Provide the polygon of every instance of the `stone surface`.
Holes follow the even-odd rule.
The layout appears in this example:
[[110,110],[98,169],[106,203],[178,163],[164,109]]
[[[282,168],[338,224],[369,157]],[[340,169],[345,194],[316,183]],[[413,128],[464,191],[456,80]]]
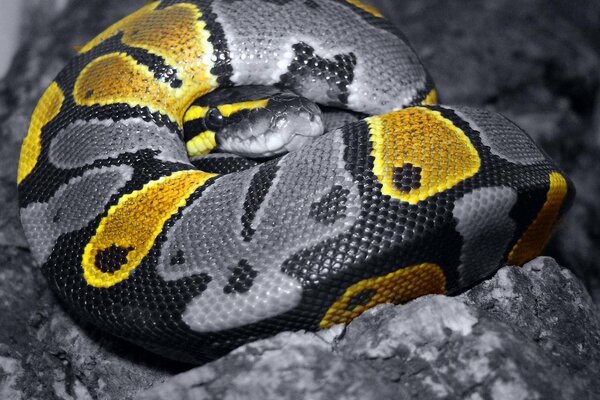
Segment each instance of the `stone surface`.
[[172,399],[300,399],[388,399],[594,399],[600,396],[600,319],[597,309],[580,281],[550,258],[539,258],[522,268],[504,267],[490,280],[457,297],[431,296],[421,298],[402,306],[383,305],[369,311],[345,327],[341,325],[319,333],[289,332],[244,346],[221,359],[178,376],[140,396],[147,400]]
[[[57,302],[31,258],[19,223],[15,182],[19,145],[27,130],[28,120],[39,96],[67,60],[75,54],[72,46],[83,44],[101,29],[146,2],[109,0],[27,0],[22,45],[5,80],[0,83],[0,399],[127,399],[154,386],[145,398],[276,398],[303,394],[310,398],[541,398],[600,398],[598,384],[592,377],[599,372],[598,313],[579,281],[549,260],[539,261],[524,269],[504,268],[495,278],[456,298],[430,297],[399,307],[384,306],[352,323],[346,330],[338,328],[318,334],[285,333],[267,341],[251,344],[221,360],[177,376],[189,367],[168,362],[72,320]],[[580,196],[549,251],[580,276],[596,298],[600,300],[600,240],[599,163],[596,156],[600,142],[600,60],[598,51],[600,3],[593,0],[582,0],[576,9],[566,0],[549,3],[542,0],[502,0],[451,2],[428,0],[372,0],[403,29],[431,72],[446,103],[480,105],[500,111],[517,121],[555,157],[575,181]]]

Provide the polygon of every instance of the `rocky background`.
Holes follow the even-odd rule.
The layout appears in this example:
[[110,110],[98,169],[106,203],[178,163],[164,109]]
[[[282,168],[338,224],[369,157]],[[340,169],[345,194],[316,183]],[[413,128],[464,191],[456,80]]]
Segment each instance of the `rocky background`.
[[43,90],[74,52],[72,46],[83,44],[103,28],[142,4],[144,0],[26,0],[21,46],[5,79],[0,82],[0,399],[200,399],[207,398],[413,399],[450,398],[483,399],[600,399],[600,312],[592,300],[600,301],[600,160],[600,4],[595,0],[578,0],[576,8],[569,0],[467,0],[453,3],[440,0],[372,0],[404,31],[434,77],[444,103],[478,105],[502,112],[529,132],[568,173],[579,189],[576,203],[547,251],[567,270],[548,257],[538,259],[523,268],[505,267],[492,279],[457,297],[431,296],[400,306],[380,306],[346,326],[319,333],[287,333],[248,345],[215,362],[196,368],[165,360],[105,335],[65,314],[32,261],[18,221],[15,180],[19,146],[27,130],[29,116]]

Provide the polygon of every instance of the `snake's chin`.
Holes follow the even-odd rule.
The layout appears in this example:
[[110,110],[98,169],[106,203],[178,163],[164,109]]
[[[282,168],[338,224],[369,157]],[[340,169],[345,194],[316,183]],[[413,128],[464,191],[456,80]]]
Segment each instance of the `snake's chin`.
[[244,137],[237,135],[229,135],[224,138],[217,137],[219,150],[250,158],[263,158],[272,157],[295,151],[303,147],[316,138],[324,133],[324,124],[320,113],[308,112],[304,113],[278,115],[270,120],[255,124],[251,129],[251,135],[246,131]]

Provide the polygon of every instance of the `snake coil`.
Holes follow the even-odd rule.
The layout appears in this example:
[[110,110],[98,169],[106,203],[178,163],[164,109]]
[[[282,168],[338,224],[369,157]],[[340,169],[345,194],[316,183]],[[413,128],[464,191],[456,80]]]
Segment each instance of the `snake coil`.
[[[35,258],[54,291],[71,311],[105,330],[168,357],[194,363],[212,359],[244,343],[285,330],[317,329],[347,322],[372,306],[386,302],[401,303],[429,293],[456,293],[491,275],[504,263],[520,265],[538,255],[573,196],[572,184],[522,130],[500,115],[472,108],[435,105],[436,93],[430,77],[402,35],[373,8],[355,0],[155,0],[106,30],[82,48],[50,85],[36,107],[22,148],[17,179],[22,223]],[[182,132],[184,113],[196,99],[218,88],[245,85],[274,85],[289,89],[315,102],[372,115],[323,135],[293,153],[232,173],[215,173],[195,168],[187,155]],[[212,157],[211,162],[227,171],[228,157]]]

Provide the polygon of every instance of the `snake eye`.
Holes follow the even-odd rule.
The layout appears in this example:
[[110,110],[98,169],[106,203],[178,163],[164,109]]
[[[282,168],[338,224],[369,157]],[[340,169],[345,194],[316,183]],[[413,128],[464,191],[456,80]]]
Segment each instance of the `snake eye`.
[[210,108],[204,118],[205,124],[207,129],[212,131],[216,131],[222,127],[224,122],[223,117],[220,111],[216,108]]

